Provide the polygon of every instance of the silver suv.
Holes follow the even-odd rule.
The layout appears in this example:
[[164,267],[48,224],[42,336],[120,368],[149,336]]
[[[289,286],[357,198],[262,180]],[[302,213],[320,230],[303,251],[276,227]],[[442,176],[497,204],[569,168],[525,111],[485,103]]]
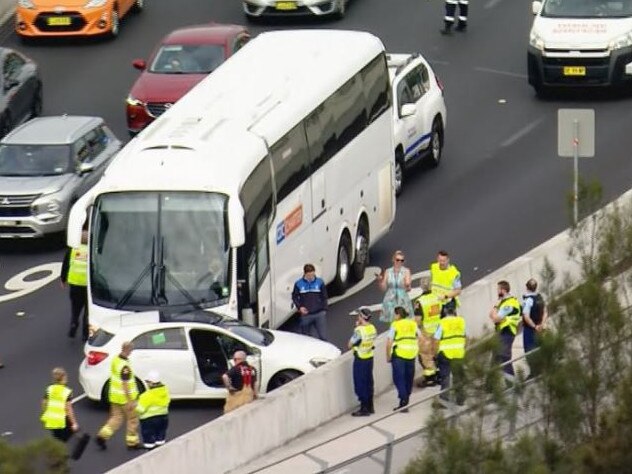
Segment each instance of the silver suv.
[[68,213],[73,203],[97,182],[113,157],[121,147],[121,143],[100,118],[83,116],[54,116],[33,119],[17,128],[0,141],[0,238],[32,238],[65,230]]

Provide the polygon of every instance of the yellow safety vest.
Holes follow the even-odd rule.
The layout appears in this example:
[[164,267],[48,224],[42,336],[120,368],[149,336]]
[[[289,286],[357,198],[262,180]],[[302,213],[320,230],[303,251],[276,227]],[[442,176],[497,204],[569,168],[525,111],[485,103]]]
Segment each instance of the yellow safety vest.
[[43,423],[45,429],[62,429],[66,427],[66,404],[71,393],[70,389],[64,385],[60,384],[53,384],[48,386],[46,391],[47,395],[46,406],[45,410],[40,419]]
[[518,300],[514,296],[510,296],[500,301],[498,308],[499,313],[502,308],[507,306],[512,308],[510,313],[506,316],[503,319],[497,326],[498,331],[500,331],[507,327],[508,327],[515,337],[518,327],[522,317],[521,312],[521,306]]
[[[431,289],[441,300],[441,297],[454,289],[454,280],[459,277],[460,273],[456,266],[450,264],[446,270],[442,270],[437,262],[431,264],[430,268],[431,280]],[[454,298],[458,306],[459,304],[458,298]]]
[[168,415],[168,407],[170,403],[170,396],[167,387],[162,385],[149,389],[141,394],[138,399],[138,403],[136,409],[140,419],[144,419],[156,416],[164,415]]
[[436,294],[431,292],[420,295],[415,301],[421,306],[421,308],[423,315],[422,326],[425,332],[429,334],[433,334],[435,333],[441,318],[441,311],[442,303]]
[[377,333],[375,326],[372,324],[360,325],[356,328],[361,338],[361,340],[359,344],[353,347],[354,352],[357,357],[361,359],[371,359],[374,355],[374,343]]
[[405,318],[407,319],[400,319],[392,322],[391,326],[394,330],[393,351],[394,355],[403,359],[411,360],[417,357],[419,350],[417,333],[418,329],[416,322],[413,320]]
[[83,244],[78,247],[71,250],[67,280],[68,284],[79,286],[87,286],[87,271],[88,249],[87,245]]
[[442,330],[441,338],[439,342],[439,347],[438,351],[443,353],[448,359],[463,359],[465,355],[466,334],[465,333],[465,319],[461,316],[447,316],[441,320],[440,323]]
[[122,358],[118,355],[113,360],[111,366],[111,370],[109,394],[109,401],[113,404],[124,405],[128,402],[123,386],[123,381],[121,377],[121,372],[124,367],[128,367],[130,371],[130,378],[128,382],[129,395],[132,400],[136,400],[138,397],[138,390],[134,375],[129,361]]

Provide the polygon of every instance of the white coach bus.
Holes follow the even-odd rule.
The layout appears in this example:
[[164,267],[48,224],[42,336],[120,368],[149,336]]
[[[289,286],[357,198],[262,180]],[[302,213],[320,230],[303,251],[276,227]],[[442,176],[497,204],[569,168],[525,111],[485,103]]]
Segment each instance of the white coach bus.
[[290,299],[294,281],[301,276],[303,263],[314,263],[320,276],[341,291],[364,274],[370,246],[391,229],[395,213],[391,95],[384,47],[379,39],[365,32],[311,30],[262,33],[175,104],[119,153],[99,183],[73,206],[68,226],[68,245],[78,245],[83,224],[89,218],[89,314],[92,325],[126,312],[150,310],[181,311],[191,307],[205,308],[264,327],[278,328],[295,310]]

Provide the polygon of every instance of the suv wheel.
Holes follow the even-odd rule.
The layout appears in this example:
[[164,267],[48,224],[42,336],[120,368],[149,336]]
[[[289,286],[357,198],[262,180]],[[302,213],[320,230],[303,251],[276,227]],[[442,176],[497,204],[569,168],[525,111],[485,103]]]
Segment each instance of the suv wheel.
[[398,196],[402,193],[404,186],[404,156],[402,151],[398,149],[395,155],[395,166],[394,170],[395,178],[395,195]]
[[430,153],[428,157],[428,163],[432,168],[439,166],[441,159],[442,155],[443,141],[443,129],[439,118],[435,118],[432,126],[430,142]]

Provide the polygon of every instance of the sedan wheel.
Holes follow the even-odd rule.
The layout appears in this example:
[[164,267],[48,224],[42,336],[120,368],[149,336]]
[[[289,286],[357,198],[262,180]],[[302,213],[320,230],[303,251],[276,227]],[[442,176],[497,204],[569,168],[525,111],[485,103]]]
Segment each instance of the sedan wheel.
[[134,4],[134,5],[133,9],[135,13],[140,13],[145,7],[145,1],[143,0],[136,0]]
[[42,92],[42,88],[40,84],[37,89],[34,96],[31,108],[31,118],[39,117],[42,113],[43,103]]
[[298,378],[301,374],[300,372],[293,370],[284,370],[275,375],[269,382],[267,391],[269,392],[282,386]]
[[118,12],[116,10],[112,10],[111,17],[111,25],[110,34],[112,38],[114,38],[118,36],[119,32],[120,24]]
[[343,19],[346,13],[346,4],[347,0],[339,0],[338,5],[337,11],[335,15],[337,19]]
[[0,138],[2,138],[8,134],[12,129],[12,122],[10,116],[7,114],[0,119]]

